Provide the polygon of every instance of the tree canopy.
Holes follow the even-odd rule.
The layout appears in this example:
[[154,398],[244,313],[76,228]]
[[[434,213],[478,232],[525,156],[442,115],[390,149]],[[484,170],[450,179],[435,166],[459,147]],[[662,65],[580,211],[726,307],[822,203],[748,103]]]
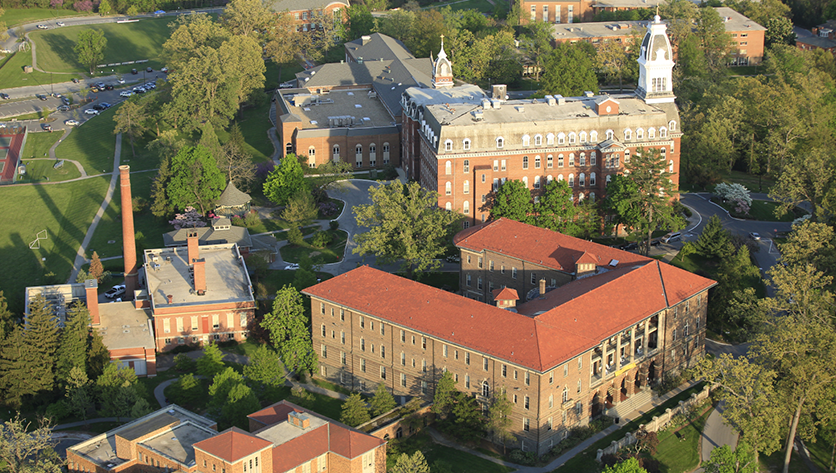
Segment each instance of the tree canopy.
[[281,161],[280,166],[275,168],[268,175],[263,188],[264,194],[268,199],[277,204],[282,205],[287,204],[291,197],[300,193],[308,190],[308,183],[305,181],[303,169],[296,155],[291,153],[285,156]]
[[170,170],[171,176],[166,187],[165,193],[170,203],[180,209],[184,209],[189,206],[199,207],[202,215],[206,215],[207,211],[216,199],[219,198],[226,185],[226,181],[215,160],[207,150],[201,146],[194,147],[188,146],[181,149],[172,159]]
[[598,81],[595,74],[596,66],[596,52],[593,46],[588,42],[567,43],[563,42],[557,45],[545,60],[545,67],[540,85],[539,94],[557,94],[570,97],[583,95],[585,91],[598,92]]
[[88,68],[91,75],[95,72],[95,68],[104,58],[104,50],[107,45],[107,40],[102,30],[92,29],[86,29],[79,32],[74,50],[77,55],[79,63]]
[[261,326],[268,331],[271,343],[278,352],[280,357],[286,368],[300,375],[305,371],[312,373],[316,370],[318,363],[317,355],[313,350],[310,331],[307,326],[307,320],[301,294],[293,287],[285,284],[277,293],[273,303],[273,310],[264,316]]

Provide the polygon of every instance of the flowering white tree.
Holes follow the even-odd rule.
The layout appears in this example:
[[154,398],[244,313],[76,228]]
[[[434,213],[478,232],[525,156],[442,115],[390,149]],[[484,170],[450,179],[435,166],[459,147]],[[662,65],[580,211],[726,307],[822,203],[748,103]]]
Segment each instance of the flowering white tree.
[[752,201],[749,190],[744,185],[733,183],[735,184],[720,183],[715,188],[714,192],[722,199],[726,201],[739,201],[744,203],[751,208]]

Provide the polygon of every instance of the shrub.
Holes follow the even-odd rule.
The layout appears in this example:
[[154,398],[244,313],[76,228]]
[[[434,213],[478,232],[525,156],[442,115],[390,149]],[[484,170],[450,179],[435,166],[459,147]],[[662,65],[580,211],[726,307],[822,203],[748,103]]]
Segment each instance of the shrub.
[[53,8],[61,8],[63,5],[63,0],[50,0],[50,7]]
[[132,208],[135,213],[139,213],[143,211],[148,205],[148,201],[144,198],[140,196],[134,196],[132,199]]
[[255,211],[251,211],[244,217],[244,225],[248,228],[256,226],[260,224],[261,220],[259,214]]
[[83,12],[91,12],[93,9],[93,4],[91,0],[84,0],[80,1],[76,1],[73,5],[73,7],[76,11]]
[[60,400],[47,406],[45,413],[45,417],[49,418],[53,420],[53,422],[61,420],[68,417],[72,413],[72,409],[65,400]]
[[332,202],[324,202],[319,204],[319,210],[321,214],[327,218],[329,218],[338,214],[339,210],[338,206]]
[[245,220],[240,217],[234,215],[231,219],[231,224],[235,226],[239,226],[244,227],[246,226]]
[[126,15],[131,16],[135,16],[139,14],[139,12],[136,6],[134,5],[133,5],[129,7],[126,12]]
[[338,229],[339,227],[339,223],[337,220],[333,220],[329,222],[329,226],[332,231],[334,231]]
[[330,243],[332,239],[331,235],[326,232],[320,232],[322,231],[316,233],[312,239],[311,245],[317,248],[324,248]]
[[315,402],[315,398],[312,393],[309,392],[300,386],[294,386],[291,390],[291,396],[290,401],[302,407],[307,408],[311,408]]
[[289,243],[296,245],[301,245],[304,243],[303,236],[301,230],[297,227],[292,227],[287,230],[287,238]]
[[534,452],[524,452],[520,450],[512,450],[509,455],[510,462],[517,463],[522,465],[533,466],[536,462],[536,457]]
[[180,353],[174,356],[175,369],[180,372],[190,372],[195,369],[196,363],[193,359],[184,353]]

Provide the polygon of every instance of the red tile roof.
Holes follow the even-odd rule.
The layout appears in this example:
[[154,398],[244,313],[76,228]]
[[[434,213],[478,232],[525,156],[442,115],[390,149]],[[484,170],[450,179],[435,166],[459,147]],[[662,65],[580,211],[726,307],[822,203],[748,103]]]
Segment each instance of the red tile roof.
[[[585,254],[598,260],[599,274],[584,277],[549,292],[543,297],[519,305],[515,313],[364,266],[304,290],[306,294],[352,308],[369,315],[539,371],[545,371],[599,345],[602,340],[647,317],[713,286],[713,281],[649,258],[561,235],[550,239],[564,241],[565,247],[552,253],[558,256],[550,261],[555,262],[572,251],[579,258]],[[544,254],[543,243],[527,238],[529,247],[537,247]],[[610,259],[620,260],[615,267],[609,265]],[[468,240],[473,240],[478,231],[469,233]],[[589,247],[581,251],[568,248],[570,244],[575,248]]]
[[230,463],[233,463],[244,457],[257,452],[272,445],[272,443],[264,439],[259,438],[236,427],[232,427],[224,432],[205,440],[195,443],[194,447],[214,456]]
[[283,473],[295,468],[304,463],[308,462],[321,455],[328,452],[329,440],[329,424],[325,424],[306,433],[274,447],[272,455],[274,473]]
[[504,287],[502,288],[494,289],[492,292],[493,300],[519,300],[518,294],[516,290],[508,287]]
[[353,459],[373,449],[385,444],[385,441],[376,437],[360,432],[345,425],[335,422],[330,423],[331,445],[331,450],[336,453],[346,458]]
[[298,412],[306,412],[304,409],[287,402],[282,401],[267,407],[261,410],[247,416],[249,418],[259,422],[265,426],[271,425],[288,420],[288,414],[293,411]]
[[613,259],[618,261],[617,267],[629,266],[636,263],[649,261],[650,258],[576,238],[549,230],[503,218],[500,219],[476,226],[458,233],[454,238],[454,244],[459,247],[479,252],[486,250],[511,256],[526,261],[569,273],[574,273],[576,262],[591,263],[606,267]]

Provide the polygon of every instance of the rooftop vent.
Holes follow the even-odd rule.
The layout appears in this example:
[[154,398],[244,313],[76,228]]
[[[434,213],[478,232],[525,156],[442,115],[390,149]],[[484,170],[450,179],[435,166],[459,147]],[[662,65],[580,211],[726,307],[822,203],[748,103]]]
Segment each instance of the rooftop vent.
[[483,118],[483,114],[482,110],[478,110],[478,109],[473,111],[473,117],[475,121],[481,121]]
[[524,106],[520,105],[520,106],[515,107],[518,112],[520,113],[524,113],[525,109]]
[[491,102],[489,99],[485,98],[486,99],[482,99],[482,109],[485,110],[491,108]]
[[493,108],[498,110],[501,109],[501,101],[497,100],[492,100],[491,103],[492,101]]
[[565,98],[561,95],[556,95],[554,96],[557,102],[557,105],[564,105],[565,103]]
[[594,97],[594,96],[593,92],[589,91],[585,91],[584,94],[584,96],[589,98]]
[[545,97],[546,101],[549,106],[555,106],[557,102],[556,101],[555,97],[552,95],[546,95]]

